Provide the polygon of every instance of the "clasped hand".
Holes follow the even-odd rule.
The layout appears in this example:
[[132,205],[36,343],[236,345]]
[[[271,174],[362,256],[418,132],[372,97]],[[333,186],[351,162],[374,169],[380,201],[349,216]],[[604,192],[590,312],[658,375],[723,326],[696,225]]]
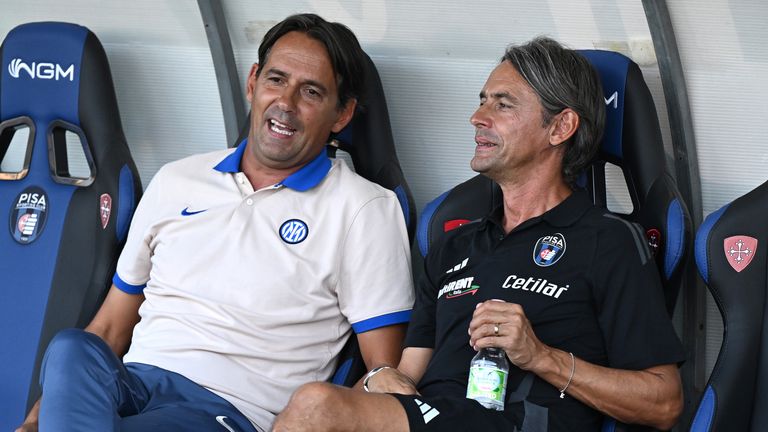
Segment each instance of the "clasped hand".
[[536,361],[547,348],[536,336],[522,308],[519,304],[505,302],[500,300],[488,300],[476,306],[468,331],[470,338],[469,344],[477,351],[483,348],[494,347],[503,349],[512,363],[522,369],[527,370],[533,369]]
[[418,394],[419,394],[412,379],[397,369],[393,368],[387,368],[380,371],[368,380],[368,387],[371,392],[378,393]]

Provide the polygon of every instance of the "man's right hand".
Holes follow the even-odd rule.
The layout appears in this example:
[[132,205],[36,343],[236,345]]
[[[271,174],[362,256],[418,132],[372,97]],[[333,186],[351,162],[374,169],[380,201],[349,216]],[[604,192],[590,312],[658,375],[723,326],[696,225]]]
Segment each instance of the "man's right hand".
[[377,373],[368,380],[368,387],[370,392],[379,393],[415,394],[419,394],[413,380],[407,375],[394,368],[386,368]]

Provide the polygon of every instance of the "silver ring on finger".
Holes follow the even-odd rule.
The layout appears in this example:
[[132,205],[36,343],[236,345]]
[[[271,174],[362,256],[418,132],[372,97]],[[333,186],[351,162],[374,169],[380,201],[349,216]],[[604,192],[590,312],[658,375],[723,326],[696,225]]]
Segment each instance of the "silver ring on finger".
[[494,334],[494,336],[499,336],[499,329],[500,324],[495,324],[493,328]]

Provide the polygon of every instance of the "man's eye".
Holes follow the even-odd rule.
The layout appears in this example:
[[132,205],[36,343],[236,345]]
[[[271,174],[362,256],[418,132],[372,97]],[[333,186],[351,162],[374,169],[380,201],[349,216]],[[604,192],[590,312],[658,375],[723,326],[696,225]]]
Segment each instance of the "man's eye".
[[305,90],[304,91],[307,96],[313,98],[318,98],[322,95],[318,91],[312,88],[305,88]]

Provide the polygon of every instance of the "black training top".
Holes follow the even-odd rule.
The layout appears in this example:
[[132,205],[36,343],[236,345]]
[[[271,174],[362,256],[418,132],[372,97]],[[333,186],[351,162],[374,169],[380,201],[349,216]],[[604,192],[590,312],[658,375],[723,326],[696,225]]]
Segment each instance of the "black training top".
[[[681,362],[684,358],[683,350],[666,313],[659,276],[640,227],[595,207],[583,191],[578,191],[546,213],[521,224],[505,237],[501,222],[503,211],[501,206],[481,221],[463,226],[447,234],[430,251],[425,261],[425,273],[418,283],[415,304],[405,346],[434,348],[433,356],[418,387],[423,396],[436,395],[465,397],[470,362],[475,352],[469,345],[468,327],[476,304],[489,299],[499,299],[521,305],[538,338],[547,345],[569,352],[586,361],[614,368],[639,370],[658,365]],[[561,399],[558,389],[538,377],[533,377],[533,384],[528,393],[522,385],[519,390],[527,401],[547,409],[549,430],[598,430],[604,416],[569,396]],[[513,402],[515,391],[528,373],[510,364],[505,414],[520,424],[524,415],[523,402]]]

